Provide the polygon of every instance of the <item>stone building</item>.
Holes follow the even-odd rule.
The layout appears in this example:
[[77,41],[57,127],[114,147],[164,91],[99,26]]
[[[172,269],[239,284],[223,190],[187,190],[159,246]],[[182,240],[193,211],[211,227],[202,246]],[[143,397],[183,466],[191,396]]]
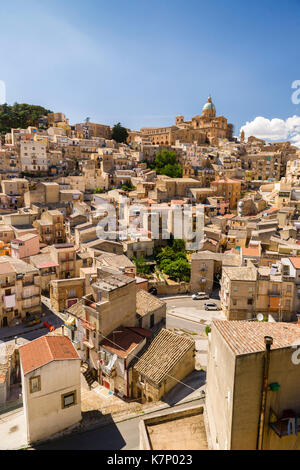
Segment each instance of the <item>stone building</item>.
[[232,125],[228,123],[226,118],[222,116],[216,116],[216,109],[209,95],[207,103],[203,107],[201,115],[194,116],[190,121],[185,121],[182,115],[176,116],[175,125],[167,127],[145,127],[140,129],[140,136],[145,139],[149,139],[153,145],[175,145],[176,141],[179,141],[185,143],[193,143],[202,144],[206,143],[217,144],[219,139],[232,139],[233,127]]
[[228,202],[230,209],[237,209],[237,204],[241,196],[241,180],[230,179],[225,177],[215,181],[211,183],[211,187],[215,192],[216,195],[224,198],[225,202]]
[[300,345],[300,330],[298,325],[285,323],[270,322],[214,321],[209,339],[206,398],[206,407],[211,445],[214,450],[294,450],[300,448],[299,427],[300,403],[299,351],[295,345]]
[[23,261],[18,259],[12,258],[8,256],[0,256],[0,296],[1,300],[0,305],[0,327],[12,326],[17,322],[24,321],[33,314],[41,314],[41,296],[40,275],[38,269]]
[[137,291],[136,296],[136,311],[138,319],[138,326],[141,328],[151,328],[161,322],[165,322],[166,316],[166,303],[142,289]]
[[147,349],[134,366],[134,384],[133,393],[135,397],[143,402],[158,401],[180,381],[195,369],[195,344],[193,340],[184,336],[180,336],[166,329],[162,329],[155,338]]
[[21,367],[23,399],[27,439],[28,443],[37,442],[80,422],[81,418],[80,358],[69,338],[62,336],[43,336],[19,347]]
[[74,278],[68,279],[52,280],[50,284],[50,296],[51,304],[56,311],[62,312],[70,308],[73,304],[78,302],[85,294],[85,278]]

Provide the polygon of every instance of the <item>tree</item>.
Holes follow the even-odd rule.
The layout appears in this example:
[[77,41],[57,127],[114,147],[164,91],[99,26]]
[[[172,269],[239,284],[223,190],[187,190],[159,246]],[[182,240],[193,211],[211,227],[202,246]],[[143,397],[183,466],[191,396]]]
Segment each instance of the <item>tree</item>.
[[166,266],[164,270],[165,273],[171,278],[175,280],[179,279],[181,281],[189,282],[190,278],[190,274],[191,268],[189,262],[185,259],[178,259],[174,261],[173,261]]
[[163,260],[175,260],[176,255],[175,254],[174,249],[173,251],[172,247],[166,246],[168,247],[163,248],[161,252],[157,255],[157,259],[160,264]]
[[175,239],[173,240],[172,249],[176,252],[181,252],[185,253],[185,241],[182,239]]
[[129,182],[123,185],[122,185],[121,189],[124,191],[129,191],[127,192],[133,191],[137,188],[136,187],[132,185],[131,181],[129,181]]
[[129,135],[126,128],[122,126],[120,122],[113,126],[112,133],[112,139],[119,143],[126,142]]
[[162,149],[161,151],[157,153],[155,158],[154,165],[150,166],[159,174],[165,175],[174,178],[178,178],[182,177],[182,170],[181,166],[177,162],[177,156],[174,151],[170,151],[166,149]]
[[94,190],[94,194],[99,194],[104,192],[104,191],[102,187],[98,187]]
[[172,165],[176,163],[177,159],[176,153],[173,151],[168,150],[166,149],[162,149],[161,151],[156,154],[155,160],[155,164],[157,168],[162,168],[167,165],[170,164]]
[[10,132],[11,128],[26,128],[30,126],[38,127],[40,118],[49,114],[51,111],[44,108],[36,105],[22,104],[14,103],[11,107],[6,103],[0,106],[0,133],[5,133]]
[[148,264],[147,265],[147,260],[143,257],[139,257],[137,258],[133,257],[132,259],[136,266],[137,272],[137,273],[144,274],[149,274],[150,272],[150,268]]

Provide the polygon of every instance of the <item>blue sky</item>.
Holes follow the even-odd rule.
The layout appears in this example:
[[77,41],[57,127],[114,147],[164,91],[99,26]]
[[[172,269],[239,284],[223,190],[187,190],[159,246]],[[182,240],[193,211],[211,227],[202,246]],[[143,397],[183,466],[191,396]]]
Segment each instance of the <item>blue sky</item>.
[[300,4],[300,0],[274,1],[264,0],[248,2],[233,0],[188,1],[176,0],[127,0],[96,1],[59,0],[15,0],[1,5],[1,26],[0,33],[1,55],[0,79],[6,82],[7,102],[11,104],[16,101],[43,105],[53,110],[65,112],[72,123],[81,122],[88,116],[92,121],[113,124],[118,121],[135,130],[143,126],[172,124],[176,114],[183,114],[187,120],[200,112],[210,92],[218,113],[224,115],[235,125],[237,134],[241,126],[261,116],[268,120],[275,118],[284,120],[300,113],[300,106],[291,102],[291,83],[300,78]]

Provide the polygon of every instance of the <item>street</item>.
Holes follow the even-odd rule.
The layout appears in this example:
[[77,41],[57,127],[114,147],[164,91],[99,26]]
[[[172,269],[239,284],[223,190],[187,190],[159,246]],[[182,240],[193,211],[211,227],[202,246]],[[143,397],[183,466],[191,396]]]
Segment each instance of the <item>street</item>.
[[[112,422],[104,427],[78,434],[72,435],[34,447],[37,450],[139,450],[139,429],[138,427],[140,418],[139,417],[116,423]],[[149,417],[153,417],[159,414],[167,414],[171,409],[169,408],[163,411],[150,413],[145,416]],[[204,403],[204,399],[199,399],[192,402],[191,406],[198,406]],[[187,406],[186,404],[176,406],[174,409],[179,410]]]
[[45,316],[41,316],[41,323],[29,327],[24,323],[16,326],[10,327],[4,327],[0,329],[0,341],[9,341],[17,337],[23,338],[29,341],[31,341],[45,335],[49,332],[48,328],[43,325],[43,321],[45,321],[49,324],[55,327],[55,329],[60,328],[64,322],[63,319],[49,309],[50,301],[46,297],[42,297],[42,311]]
[[183,297],[164,299],[167,304],[167,311],[166,324],[167,328],[175,328],[182,329],[201,334],[205,334],[205,328],[211,324],[213,320],[220,319],[226,319],[222,311],[223,310],[206,311],[204,308],[204,303],[208,301],[216,303],[219,308],[220,304],[220,300],[212,298],[208,300],[193,300],[191,296],[189,297]]

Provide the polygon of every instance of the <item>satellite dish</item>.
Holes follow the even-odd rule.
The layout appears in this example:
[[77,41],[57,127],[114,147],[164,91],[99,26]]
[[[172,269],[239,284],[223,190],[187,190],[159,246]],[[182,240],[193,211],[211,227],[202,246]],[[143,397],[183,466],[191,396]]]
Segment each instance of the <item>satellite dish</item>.
[[260,312],[257,316],[257,320],[259,321],[263,321],[264,319],[264,315],[261,313]]

